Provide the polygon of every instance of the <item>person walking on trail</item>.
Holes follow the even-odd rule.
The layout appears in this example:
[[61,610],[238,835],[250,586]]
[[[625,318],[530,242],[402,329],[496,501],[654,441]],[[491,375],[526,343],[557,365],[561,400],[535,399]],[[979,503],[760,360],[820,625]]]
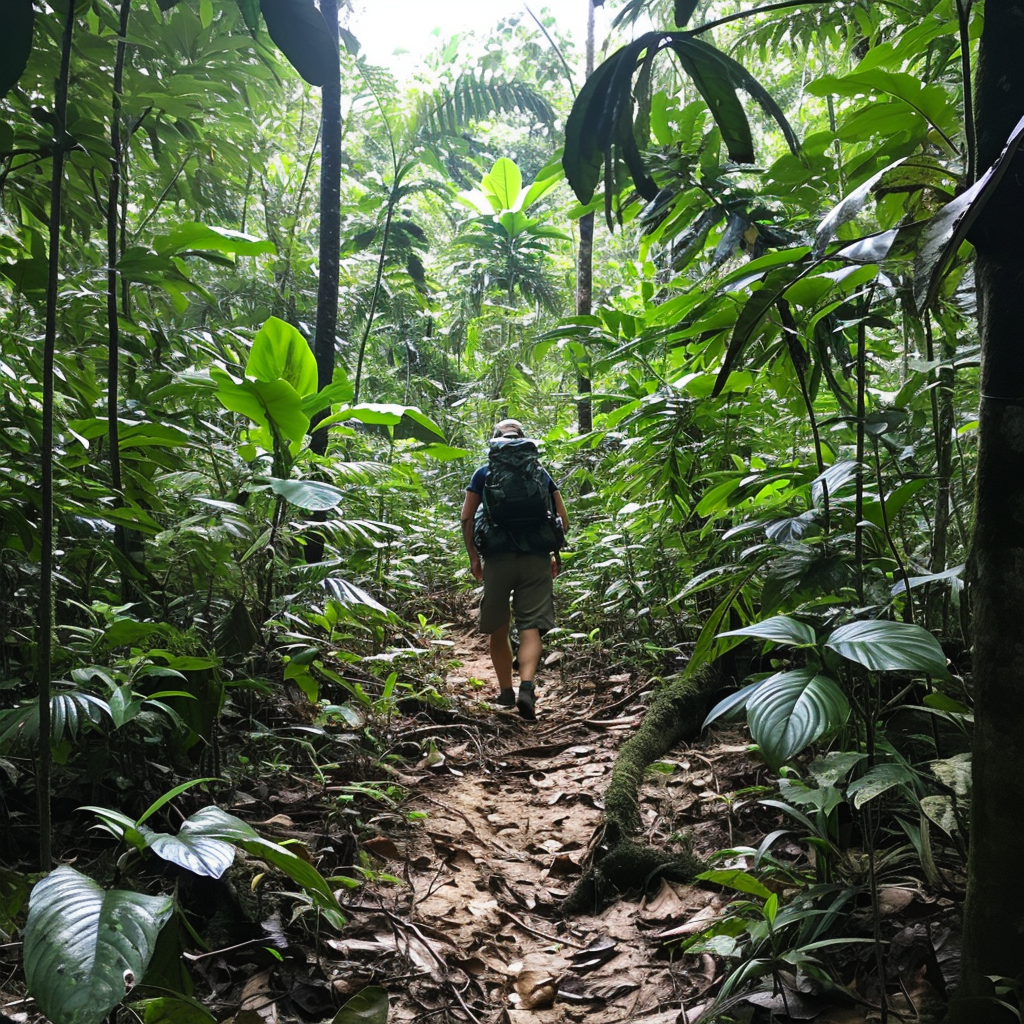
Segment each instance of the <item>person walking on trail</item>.
[[[488,463],[475,472],[467,488],[461,515],[461,529],[473,576],[484,583],[479,615],[479,632],[489,635],[490,656],[500,688],[497,705],[510,708],[514,705],[525,720],[535,720],[536,676],[541,657],[543,635],[554,626],[553,580],[560,567],[559,551],[568,527],[567,511],[557,485],[540,465],[537,447],[518,420],[507,419],[497,423],[489,444]],[[514,691],[510,628],[513,617],[519,634],[518,661],[520,683],[517,695]]]

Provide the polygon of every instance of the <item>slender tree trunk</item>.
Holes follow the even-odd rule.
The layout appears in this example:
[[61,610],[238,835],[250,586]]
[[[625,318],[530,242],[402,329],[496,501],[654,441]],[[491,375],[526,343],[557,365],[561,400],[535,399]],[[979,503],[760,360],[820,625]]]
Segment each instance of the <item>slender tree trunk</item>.
[[[116,267],[119,257],[119,218],[123,172],[121,121],[121,100],[126,50],[126,37],[132,0],[122,0],[119,17],[119,34],[115,60],[111,117],[111,170],[109,179],[106,217],[107,251],[107,299],[108,345],[107,400],[108,443],[114,507],[123,506],[123,491],[119,444],[118,408],[119,404],[119,337],[118,274]],[[130,600],[130,582],[128,565],[129,551],[127,532],[123,524],[115,524],[115,543],[123,561],[120,567],[122,602]]]
[[[964,914],[962,978],[949,1020],[992,1023],[1019,1019],[987,998],[993,990],[988,975],[1019,980],[1024,966],[1024,888],[1021,884],[1020,824],[1024,816],[1024,636],[1021,625],[1024,614],[1024,347],[1021,343],[1021,297],[1024,293],[1024,259],[1020,245],[1024,223],[1024,155],[1019,153],[970,234],[977,251],[976,270],[982,362],[976,511],[971,560],[973,615],[975,724],[968,888]],[[987,0],[976,85],[979,171],[993,164],[1024,109],[1024,0]]]
[[41,523],[40,605],[38,633],[38,703],[39,719],[37,792],[40,835],[39,852],[40,871],[49,871],[52,861],[50,799],[51,759],[51,709],[53,625],[53,470],[54,359],[56,344],[60,238],[69,74],[75,18],[75,0],[69,0],[63,30],[61,65],[55,94],[48,265],[44,343],[41,472]]
[[[579,316],[589,316],[592,311],[594,212],[584,214],[579,223],[579,242],[577,262],[576,312]],[[593,430],[592,383],[588,371],[577,373],[578,401],[578,427],[580,435],[589,433]],[[595,61],[595,21],[593,0],[586,0],[587,10],[586,74],[588,78],[593,73]]]

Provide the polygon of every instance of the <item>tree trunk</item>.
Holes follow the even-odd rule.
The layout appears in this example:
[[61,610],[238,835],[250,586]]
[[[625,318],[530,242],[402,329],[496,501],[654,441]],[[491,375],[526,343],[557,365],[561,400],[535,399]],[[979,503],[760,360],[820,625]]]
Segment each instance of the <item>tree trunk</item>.
[[[589,316],[592,311],[594,213],[590,212],[581,217],[579,224],[579,239],[576,290],[576,314],[582,316]],[[593,430],[592,385],[588,370],[584,373],[581,369],[577,374],[578,400],[578,429],[580,434],[588,434]],[[593,0],[587,0],[586,74],[588,78],[593,73],[595,60],[595,21]]]
[[[319,223],[319,272],[314,350],[318,369],[318,389],[322,390],[332,383],[335,366],[338,313],[338,287],[340,267],[340,208],[341,140],[340,62],[322,89],[322,115]],[[320,10],[336,44],[338,39],[338,17],[337,0],[321,0]],[[312,436],[311,449],[322,456],[326,451],[327,431],[315,431]],[[314,418],[313,426],[330,412],[326,410]]]
[[[970,237],[977,250],[976,270],[982,364],[976,511],[971,560],[973,603],[975,722],[969,875],[965,908],[961,984],[948,1019],[959,1022],[1018,1020],[1017,1016],[988,999],[993,990],[987,976],[1020,979],[1024,963],[1024,888],[1021,884],[1020,823],[1024,815],[1024,639],[1021,623],[1024,612],[1024,350],[1020,337],[1020,298],[1024,291],[1024,264],[1019,243],[1024,225],[1024,157],[1019,153],[976,223]],[[1024,108],[1024,0],[987,0],[976,84],[979,171],[994,163]]]
[[[338,319],[338,288],[340,269],[340,199],[342,130],[340,87],[340,53],[339,62],[322,88],[320,193],[319,212],[319,272],[314,350],[318,372],[318,391],[332,384],[335,366]],[[316,430],[316,425],[330,414],[330,407],[314,415],[311,422],[311,451],[322,456],[327,453],[328,430]],[[326,540],[320,530],[314,530],[308,534],[305,555],[308,564],[321,562]],[[339,37],[337,0],[321,0],[320,10],[336,45]],[[320,521],[326,521],[326,513],[317,513],[314,518]]]

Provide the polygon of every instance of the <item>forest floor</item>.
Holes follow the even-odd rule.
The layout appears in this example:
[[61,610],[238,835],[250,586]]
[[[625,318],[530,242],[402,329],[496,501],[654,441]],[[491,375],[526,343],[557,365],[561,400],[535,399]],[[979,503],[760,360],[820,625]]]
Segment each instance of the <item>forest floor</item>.
[[[559,909],[601,838],[602,802],[620,743],[630,736],[643,715],[652,684],[625,672],[606,674],[598,662],[579,664],[552,650],[539,677],[538,721],[531,723],[487,703],[497,693],[484,639],[467,630],[455,636],[447,691],[460,722],[438,733],[420,769],[401,778],[411,795],[408,807],[425,813],[422,826],[375,846],[384,867],[404,880],[405,886],[363,891],[348,904],[352,929],[334,945],[347,963],[336,968],[335,991],[343,995],[373,980],[391,993],[389,1022],[466,1021],[482,1024],[619,1024],[691,1024],[708,1008],[723,979],[722,962],[707,955],[680,955],[679,943],[723,913],[724,897],[707,886],[661,883],[650,895],[633,894],[593,913],[566,918]],[[646,842],[669,850],[684,834],[698,857],[759,841],[780,822],[747,795],[768,782],[766,767],[751,755],[745,734],[723,732],[675,750],[648,774],[640,797]],[[787,1000],[765,992],[731,1011],[740,1020],[815,1020],[820,1024],[853,1024],[881,1018],[851,990],[847,999],[789,992]],[[934,995],[916,974],[904,987],[918,1021]],[[918,902],[919,892],[892,892],[892,914]]]
[[[404,755],[385,772],[372,758],[365,767],[402,789],[399,804],[380,804],[376,819],[356,800],[345,819],[338,802],[361,785],[348,764],[313,773],[298,767],[235,788],[226,808],[248,819],[268,838],[305,844],[326,875],[346,859],[361,866],[362,884],[339,895],[348,923],[341,933],[276,928],[280,956],[269,956],[258,941],[191,956],[196,998],[229,1024],[275,1024],[334,1020],[335,1024],[565,1024],[587,1020],[588,1024],[693,1024],[721,988],[725,962],[705,954],[680,954],[680,943],[722,914],[726,898],[713,887],[662,882],[648,894],[633,893],[588,914],[568,917],[560,909],[602,840],[602,802],[619,747],[641,721],[654,683],[601,662],[549,649],[539,680],[536,723],[491,704],[497,693],[484,639],[465,626],[441,639],[447,669],[445,710],[411,701],[387,726],[390,746]],[[722,731],[680,746],[648,773],[641,794],[644,840],[669,851],[685,841],[700,858],[738,846],[755,846],[780,823],[777,812],[759,805],[756,798],[770,779],[741,732]],[[767,991],[729,1009],[737,1020],[814,1020],[821,1024],[855,1024],[884,1018],[860,995],[853,968],[847,996],[790,990],[786,1002]],[[887,892],[890,933],[907,932],[910,907],[919,921],[937,915],[934,902],[914,888],[894,886]],[[918,961],[899,976],[903,1011],[913,1020],[928,1020],[926,1005],[935,1001]],[[0,1024],[38,1021],[14,969],[0,985]],[[772,851],[797,860],[804,851],[784,836]],[[235,866],[247,889],[258,863]],[[870,962],[868,947],[858,946],[850,959]],[[155,1015],[166,1024],[196,1019]]]

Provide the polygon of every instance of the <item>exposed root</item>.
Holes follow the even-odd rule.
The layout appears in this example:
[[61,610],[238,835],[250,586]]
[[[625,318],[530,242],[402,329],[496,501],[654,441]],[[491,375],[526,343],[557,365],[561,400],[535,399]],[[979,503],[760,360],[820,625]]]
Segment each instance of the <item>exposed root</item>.
[[693,678],[678,679],[657,694],[636,733],[620,749],[606,793],[603,835],[592,848],[592,856],[583,876],[563,905],[565,914],[593,913],[625,891],[646,891],[661,878],[688,882],[704,868],[702,862],[688,851],[671,854],[639,842],[635,838],[641,827],[639,793],[647,768],[681,741],[696,738],[709,705],[715,677],[711,671],[705,671]]

